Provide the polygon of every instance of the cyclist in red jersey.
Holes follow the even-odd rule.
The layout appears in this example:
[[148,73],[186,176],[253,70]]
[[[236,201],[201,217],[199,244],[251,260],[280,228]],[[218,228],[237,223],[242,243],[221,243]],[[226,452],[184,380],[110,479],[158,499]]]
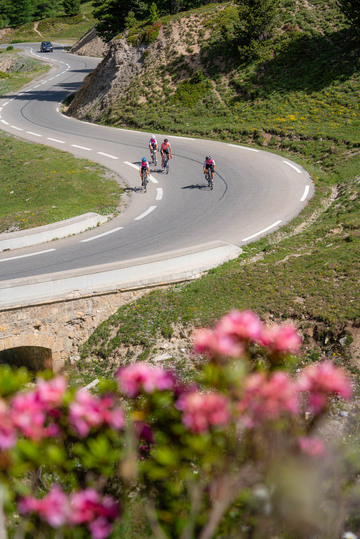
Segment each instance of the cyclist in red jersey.
[[171,157],[172,159],[172,149],[170,144],[167,138],[165,138],[163,143],[161,144],[160,153],[161,151],[162,161],[162,167],[164,170],[164,163],[165,155],[168,155],[170,159]]

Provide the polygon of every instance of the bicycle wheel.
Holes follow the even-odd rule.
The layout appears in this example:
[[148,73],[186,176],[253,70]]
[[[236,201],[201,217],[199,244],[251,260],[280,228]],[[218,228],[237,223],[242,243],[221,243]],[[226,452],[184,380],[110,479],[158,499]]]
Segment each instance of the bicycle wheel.
[[169,159],[167,156],[166,160],[165,164],[164,162],[165,166],[166,174],[170,173],[169,172]]
[[147,180],[146,176],[145,179],[143,174],[142,179],[142,188],[145,193],[146,193],[147,189]]
[[154,155],[154,165],[157,166],[157,153],[155,150]]

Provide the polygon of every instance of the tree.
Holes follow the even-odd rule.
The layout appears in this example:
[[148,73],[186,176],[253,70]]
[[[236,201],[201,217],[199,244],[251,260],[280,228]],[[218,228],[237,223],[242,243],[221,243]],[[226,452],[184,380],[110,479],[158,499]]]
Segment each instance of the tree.
[[32,20],[33,8],[34,8],[32,0],[11,0],[9,4],[8,12],[9,20],[9,25],[12,27],[17,27],[21,25],[29,22]]
[[94,8],[93,15],[99,21],[96,27],[98,34],[107,42],[109,41],[119,33],[124,30],[127,25],[128,14],[132,11],[137,19],[142,19],[148,14],[149,6],[148,4],[140,0],[94,0],[93,3]]
[[33,15],[33,19],[36,20],[47,18],[55,15],[59,7],[59,0],[39,0],[35,3]]
[[80,0],[63,0],[62,2],[66,15],[72,16],[75,15],[79,14],[80,10]]
[[345,16],[357,31],[360,32],[360,4],[358,0],[338,0],[337,2],[340,9]]
[[274,27],[276,22],[276,17],[279,5],[279,0],[237,0],[239,17],[238,28],[238,38],[240,47],[249,50],[253,49],[257,43],[271,36]]

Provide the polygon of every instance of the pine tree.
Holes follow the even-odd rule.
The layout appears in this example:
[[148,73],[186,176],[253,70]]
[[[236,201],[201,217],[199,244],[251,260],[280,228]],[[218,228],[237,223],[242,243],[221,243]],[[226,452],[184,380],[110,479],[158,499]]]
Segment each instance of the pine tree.
[[360,4],[359,0],[338,0],[338,5],[340,9],[345,16],[349,21],[354,28],[360,33]]
[[80,13],[80,0],[62,0],[63,7],[66,15],[72,16],[76,15]]

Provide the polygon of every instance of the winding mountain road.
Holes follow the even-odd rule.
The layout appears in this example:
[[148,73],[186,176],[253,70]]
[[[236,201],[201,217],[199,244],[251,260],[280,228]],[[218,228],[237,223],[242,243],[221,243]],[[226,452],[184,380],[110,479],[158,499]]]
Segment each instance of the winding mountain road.
[[[55,46],[52,54],[39,53],[39,44],[23,44],[27,53],[52,63],[52,68],[45,77],[32,83],[17,93],[2,97],[0,101],[0,129],[32,142],[45,144],[104,165],[119,174],[130,188],[131,200],[126,211],[101,226],[78,235],[39,245],[0,253],[0,307],[70,295],[76,291],[80,293],[133,286],[135,282],[144,284],[180,279],[235,257],[241,252],[241,247],[282,226],[299,213],[313,194],[313,185],[307,172],[297,164],[272,153],[236,145],[157,133],[159,143],[168,135],[175,157],[170,161],[170,171],[167,175],[152,166],[151,182],[146,194],[139,190],[138,168],[141,157],[148,156],[149,133],[105,127],[71,119],[61,114],[60,105],[65,97],[76,90],[85,76],[94,69],[99,60],[67,54],[61,46]],[[202,173],[202,163],[207,153],[217,161],[213,192],[208,189]]]

